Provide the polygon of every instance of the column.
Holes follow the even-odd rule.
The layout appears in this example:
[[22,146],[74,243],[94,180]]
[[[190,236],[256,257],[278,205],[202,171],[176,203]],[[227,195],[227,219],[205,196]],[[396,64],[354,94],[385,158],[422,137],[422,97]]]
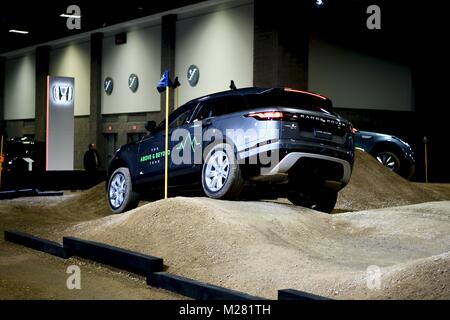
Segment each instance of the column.
[[[102,74],[102,63],[103,33],[95,33],[91,35],[91,55],[90,78],[90,106],[89,129],[89,139],[90,143],[94,143],[97,145],[97,149],[101,157],[102,169],[106,167],[105,161],[106,157],[106,140],[102,133],[102,119],[101,108],[103,83]],[[83,147],[87,149],[87,145]]]
[[280,0],[277,6],[261,1],[255,1],[254,20],[254,86],[265,87],[289,87],[299,89],[307,89],[308,85],[307,80],[308,49],[309,45],[309,33],[307,19],[307,7],[296,8],[295,13],[290,13],[289,9],[292,5],[286,0]]
[[5,95],[4,91],[5,75],[5,66],[6,60],[4,57],[0,57],[0,128],[3,124],[4,120],[4,103]]
[[46,142],[46,127],[47,105],[46,101],[47,95],[47,77],[49,73],[50,51],[50,46],[42,46],[36,48],[35,60],[36,65],[35,69],[36,71],[35,75],[36,79],[36,90],[35,95],[36,99],[35,104],[35,140],[37,141]]

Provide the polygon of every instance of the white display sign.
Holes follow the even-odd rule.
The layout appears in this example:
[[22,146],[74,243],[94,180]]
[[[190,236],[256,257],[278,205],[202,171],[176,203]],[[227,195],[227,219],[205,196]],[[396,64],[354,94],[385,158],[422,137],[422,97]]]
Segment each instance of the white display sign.
[[47,80],[47,123],[46,146],[46,170],[73,170],[74,154],[74,110],[75,88],[75,79],[66,77],[53,77],[49,76]]

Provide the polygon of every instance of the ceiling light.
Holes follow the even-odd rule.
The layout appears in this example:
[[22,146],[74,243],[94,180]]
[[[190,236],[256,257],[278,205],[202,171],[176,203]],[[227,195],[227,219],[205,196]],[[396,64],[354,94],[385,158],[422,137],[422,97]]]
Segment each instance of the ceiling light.
[[72,18],[79,19],[81,18],[81,15],[71,15],[63,13],[63,14],[60,15],[60,17],[68,18]]
[[12,29],[8,31],[11,33],[25,34],[29,34],[29,31],[18,30]]

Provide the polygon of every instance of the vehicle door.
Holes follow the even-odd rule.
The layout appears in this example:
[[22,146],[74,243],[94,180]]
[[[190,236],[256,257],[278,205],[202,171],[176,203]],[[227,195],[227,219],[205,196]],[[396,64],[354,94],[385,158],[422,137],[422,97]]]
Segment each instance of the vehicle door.
[[[137,179],[141,182],[148,182],[158,180],[164,178],[165,162],[165,123],[163,120],[154,131],[145,137],[143,139],[139,144],[138,153],[138,168]],[[192,105],[186,105],[174,111],[169,117],[169,171],[171,172],[176,169],[171,162],[170,157],[171,150],[173,146],[170,137],[174,129],[185,123],[192,112]]]

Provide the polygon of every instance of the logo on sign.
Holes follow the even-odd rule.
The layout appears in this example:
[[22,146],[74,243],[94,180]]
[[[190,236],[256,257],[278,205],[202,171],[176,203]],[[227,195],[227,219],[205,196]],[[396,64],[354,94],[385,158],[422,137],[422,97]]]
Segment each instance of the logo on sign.
[[187,75],[187,79],[189,83],[192,87],[195,87],[197,84],[199,80],[200,73],[199,68],[195,65],[191,65],[188,69]]
[[111,77],[107,77],[104,82],[104,90],[107,95],[111,95],[112,94],[114,85],[113,80]]
[[137,75],[136,74],[132,74],[129,76],[128,85],[129,87],[132,92],[136,92],[138,90],[139,84],[139,80]]
[[53,98],[54,102],[62,104],[69,104],[72,102],[73,98],[73,87],[69,85],[55,85],[52,90]]

